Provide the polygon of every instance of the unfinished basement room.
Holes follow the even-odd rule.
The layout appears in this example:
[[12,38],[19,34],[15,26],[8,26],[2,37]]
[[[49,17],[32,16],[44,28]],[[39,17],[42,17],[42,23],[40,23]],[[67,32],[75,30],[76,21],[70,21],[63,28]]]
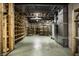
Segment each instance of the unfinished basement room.
[[70,3],[0,3],[0,55],[3,56],[79,56],[79,27],[78,29],[79,25],[79,5],[77,2],[76,4]]

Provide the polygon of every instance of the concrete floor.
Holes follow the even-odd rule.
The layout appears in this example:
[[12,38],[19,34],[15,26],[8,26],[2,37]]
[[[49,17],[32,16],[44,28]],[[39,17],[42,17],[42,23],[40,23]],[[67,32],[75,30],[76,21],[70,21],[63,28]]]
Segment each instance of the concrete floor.
[[71,53],[69,49],[68,48],[64,48],[58,44],[52,39],[48,36],[28,36],[23,39],[23,40],[16,44],[15,49],[15,50],[11,52],[8,56],[71,56]]

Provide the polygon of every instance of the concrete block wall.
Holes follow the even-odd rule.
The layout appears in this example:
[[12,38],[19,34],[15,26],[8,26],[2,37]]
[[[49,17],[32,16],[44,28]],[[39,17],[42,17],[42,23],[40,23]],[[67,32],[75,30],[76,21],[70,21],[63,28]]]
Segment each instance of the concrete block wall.
[[66,13],[68,13],[67,9],[67,5],[65,6],[62,8],[60,8],[62,9],[58,11],[58,17],[57,15],[58,19],[57,21],[58,29],[58,33],[59,34],[55,35],[56,41],[62,45],[62,46],[67,47],[68,45],[68,14]]

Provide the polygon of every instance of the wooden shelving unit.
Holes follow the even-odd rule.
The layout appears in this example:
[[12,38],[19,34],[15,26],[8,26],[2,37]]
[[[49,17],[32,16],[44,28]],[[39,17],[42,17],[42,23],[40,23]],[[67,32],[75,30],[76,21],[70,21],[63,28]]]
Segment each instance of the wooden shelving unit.
[[9,46],[8,48],[9,43],[8,39],[9,41],[9,38],[8,31],[9,33],[8,28],[8,4],[3,4],[3,17],[2,26],[3,32],[2,30],[3,35],[2,33],[2,39],[3,45],[2,43],[3,49],[3,53],[7,53],[9,50]]
[[[48,30],[52,28],[49,26],[52,26],[48,24],[47,26],[46,24],[39,22],[41,23],[29,23],[28,31],[28,35],[39,35],[48,36],[52,34],[50,34],[51,30]],[[49,23],[50,23],[50,22],[49,21]]]
[[20,12],[16,12],[15,15],[15,42],[20,40],[21,39],[25,37],[25,30],[26,32],[25,27],[25,21],[23,16],[18,13]]
[[20,15],[19,12],[15,13],[15,16],[14,13],[14,5],[11,3],[4,3],[6,4],[0,3],[0,55],[6,55],[14,49],[15,42],[25,37],[26,35],[26,31],[25,22],[24,17],[25,19],[24,15]]
[[2,55],[6,55],[7,54],[14,49],[14,15],[13,4],[11,3],[0,3],[0,34],[1,32],[0,37],[0,47],[1,45],[0,50],[1,48],[0,53]]

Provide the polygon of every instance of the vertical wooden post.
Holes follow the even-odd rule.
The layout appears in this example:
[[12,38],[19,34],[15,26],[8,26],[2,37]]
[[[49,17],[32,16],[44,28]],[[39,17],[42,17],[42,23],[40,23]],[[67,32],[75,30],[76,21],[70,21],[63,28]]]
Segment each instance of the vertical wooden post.
[[24,36],[26,36],[26,26],[25,15],[24,17],[24,21],[23,19],[24,27]]
[[3,3],[0,3],[0,54],[1,56],[3,51],[2,42],[2,26],[3,14]]
[[74,13],[75,15],[74,10],[74,5],[73,4],[69,4],[68,9],[68,19],[69,17],[68,23],[69,27],[68,25],[69,29],[68,32],[69,30],[69,35],[68,33],[69,37],[69,47],[71,50],[73,55],[75,55],[76,49],[76,38],[75,40],[76,34],[76,26],[74,20],[75,22],[75,17]]
[[3,34],[2,37],[3,41],[3,52],[5,52],[6,54],[7,50],[7,17],[6,19],[7,15],[4,15],[3,18],[2,25],[3,29],[2,27],[3,31],[2,30]]
[[76,49],[76,41],[75,36],[76,38],[76,26],[74,20],[75,22],[74,11],[73,9],[72,11],[72,54],[75,55]]
[[12,3],[9,3],[8,6],[8,20],[9,24],[8,22],[9,26],[8,24],[9,32],[9,49],[12,50],[13,50],[14,46],[14,7]]

